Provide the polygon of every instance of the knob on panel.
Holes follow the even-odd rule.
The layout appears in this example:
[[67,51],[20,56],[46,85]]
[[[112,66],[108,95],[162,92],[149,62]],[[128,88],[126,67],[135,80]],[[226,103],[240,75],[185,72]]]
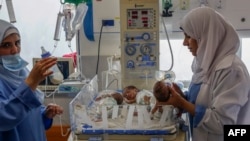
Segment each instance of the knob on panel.
[[151,46],[147,44],[143,44],[140,48],[141,53],[144,55],[150,55],[152,52],[152,47]]
[[127,55],[132,56],[136,53],[136,47],[133,45],[128,45],[125,47],[125,51]]
[[142,39],[146,41],[150,39],[150,34],[148,33],[143,33],[142,35]]

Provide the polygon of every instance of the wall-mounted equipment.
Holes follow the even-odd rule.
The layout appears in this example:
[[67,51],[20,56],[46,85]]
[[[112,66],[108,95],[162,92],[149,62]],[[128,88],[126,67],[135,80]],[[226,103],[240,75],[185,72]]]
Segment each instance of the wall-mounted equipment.
[[120,0],[120,7],[121,39],[121,53],[122,83],[122,87],[129,85],[134,85],[141,89],[152,89],[153,85],[155,82],[155,71],[159,70],[159,0]]

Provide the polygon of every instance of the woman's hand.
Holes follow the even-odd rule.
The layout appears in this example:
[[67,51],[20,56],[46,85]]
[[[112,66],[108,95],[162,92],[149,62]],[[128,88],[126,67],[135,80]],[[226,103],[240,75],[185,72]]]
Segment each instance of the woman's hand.
[[55,117],[57,115],[59,115],[63,113],[63,108],[61,106],[51,103],[47,105],[49,106],[46,107],[45,113],[46,117],[51,119]]
[[41,60],[36,63],[28,76],[25,81],[28,86],[33,90],[35,90],[37,86],[38,86],[40,82],[44,80],[47,76],[51,75],[53,72],[48,69],[50,68],[57,63],[57,58],[49,57],[51,58],[45,58]]
[[173,106],[178,108],[180,109],[184,109],[192,115],[196,114],[195,113],[195,105],[189,102],[182,96],[180,95],[182,94],[177,93],[172,87],[168,86],[168,87],[170,91],[171,95],[169,99],[165,104],[173,105]]
[[[170,96],[168,100],[165,102],[163,103],[166,105],[174,105],[172,106],[180,108],[182,109],[183,108],[182,106],[183,100],[186,100],[180,95],[182,94],[180,94],[176,91],[175,90],[175,89],[169,86],[167,86],[170,92]],[[178,87],[177,85],[176,87]]]
[[176,83],[172,83],[172,88],[180,95],[184,98],[186,99],[186,98],[183,92],[180,88]]

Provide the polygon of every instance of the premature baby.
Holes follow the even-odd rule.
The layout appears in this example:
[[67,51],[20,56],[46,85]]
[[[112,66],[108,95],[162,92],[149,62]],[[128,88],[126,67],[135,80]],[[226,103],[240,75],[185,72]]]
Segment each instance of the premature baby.
[[[158,102],[165,102],[169,99],[170,95],[170,92],[168,88],[166,83],[163,81],[157,81],[154,85],[153,90],[153,94],[155,98],[157,101]],[[156,104],[155,105],[151,111],[151,118],[152,120],[154,113],[158,111],[160,113],[162,113],[163,109],[161,108],[163,107]]]
[[[156,98],[157,102],[167,102],[171,95],[170,91],[167,86],[168,84],[163,81],[157,81],[154,86],[153,91],[154,97]],[[157,112],[162,113],[162,106],[156,104],[152,110],[151,111],[151,116],[153,116],[156,111],[159,111]],[[177,84],[173,83],[172,85],[177,92],[184,98],[185,98],[185,96],[182,91]],[[177,116],[180,116],[182,112],[182,110],[181,109],[177,109],[179,110],[177,114]]]
[[100,101],[100,103],[104,103],[102,102],[104,101],[108,98],[111,98],[115,100],[117,105],[121,105],[123,102],[123,97],[120,93],[116,92],[114,92],[110,94],[103,94],[99,96],[94,100],[96,101]]
[[151,92],[147,90],[139,90],[136,86],[130,85],[126,87],[123,90],[123,95],[125,103],[130,104],[137,103],[135,104],[144,105],[149,105],[151,100],[153,96],[152,92]]
[[106,106],[108,114],[108,117],[110,117],[112,113],[112,110],[115,105],[121,105],[123,102],[123,98],[122,94],[121,94],[117,92],[112,92],[114,93],[106,94],[102,94],[95,99],[96,103],[96,112],[97,114],[95,119],[93,120],[96,121],[101,121],[101,114],[102,108],[100,107],[105,106]]
[[128,86],[123,89],[123,93],[122,94],[124,98],[125,103],[129,104],[136,103],[136,96],[137,94],[140,90],[136,87],[132,85],[130,85]]
[[163,81],[157,81],[154,85],[153,89],[153,93],[155,97],[158,102],[165,102],[169,99],[170,95],[170,92],[168,88],[166,83]]

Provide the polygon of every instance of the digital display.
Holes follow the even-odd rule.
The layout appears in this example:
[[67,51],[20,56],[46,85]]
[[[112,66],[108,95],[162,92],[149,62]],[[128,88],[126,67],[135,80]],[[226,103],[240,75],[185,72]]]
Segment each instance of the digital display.
[[127,28],[130,29],[151,29],[155,27],[156,25],[156,18],[155,11],[152,9],[127,9]]

